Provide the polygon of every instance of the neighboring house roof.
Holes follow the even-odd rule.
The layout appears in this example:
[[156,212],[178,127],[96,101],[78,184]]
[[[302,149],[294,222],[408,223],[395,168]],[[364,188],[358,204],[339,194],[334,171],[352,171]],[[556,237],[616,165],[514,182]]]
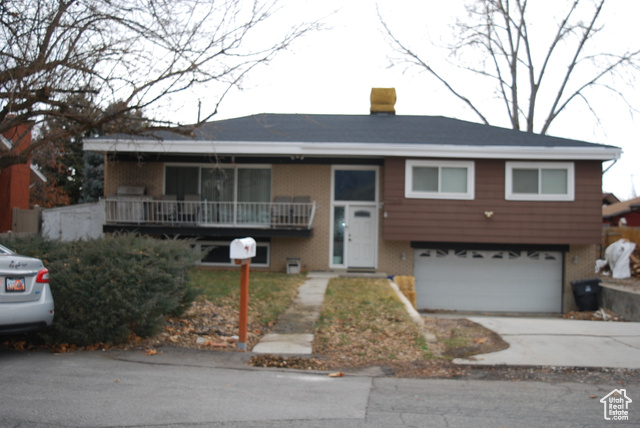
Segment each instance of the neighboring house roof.
[[640,210],[640,197],[629,200],[617,203],[610,205],[602,207],[603,218],[609,218],[614,217],[628,213],[634,211]]
[[239,118],[210,122],[196,129],[192,137],[168,132],[157,133],[152,137],[136,137],[117,135],[85,140],[84,150],[114,152],[123,152],[241,154],[303,155],[340,156],[350,155],[367,156],[416,156],[470,158],[565,159],[607,160],[620,158],[621,150],[616,147],[530,133],[437,116],[357,115],[261,114]]
[[603,193],[603,205],[609,205],[621,202],[613,193]]

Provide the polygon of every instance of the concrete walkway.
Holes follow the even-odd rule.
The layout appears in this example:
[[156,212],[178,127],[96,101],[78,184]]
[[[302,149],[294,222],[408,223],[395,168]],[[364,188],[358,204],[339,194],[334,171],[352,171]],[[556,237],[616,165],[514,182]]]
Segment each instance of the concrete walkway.
[[256,353],[283,354],[312,354],[313,334],[315,323],[320,314],[325,293],[329,280],[338,275],[328,272],[310,272],[305,283],[300,286],[297,296],[289,307],[278,320],[271,333],[265,335],[259,343],[253,347],[252,352]]

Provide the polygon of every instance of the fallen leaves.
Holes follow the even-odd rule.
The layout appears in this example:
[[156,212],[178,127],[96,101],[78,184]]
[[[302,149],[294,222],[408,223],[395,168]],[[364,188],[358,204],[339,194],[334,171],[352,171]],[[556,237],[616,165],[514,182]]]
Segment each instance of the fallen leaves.
[[75,351],[81,349],[86,349],[91,351],[100,349],[102,344],[91,345],[84,348],[80,348],[74,345],[64,343],[60,344],[48,346],[49,350],[54,353],[66,353]]
[[[126,345],[126,349],[145,349],[166,346],[185,348],[231,351],[238,351],[236,344],[238,332],[238,302],[232,302],[216,304],[204,299],[200,299],[192,303],[187,311],[180,317],[171,317],[167,319],[164,329],[161,333],[151,338],[131,341]],[[265,333],[265,327],[256,323],[249,316],[249,328],[247,340],[249,349],[256,344]]]
[[221,348],[230,346],[236,342],[232,339],[228,339],[227,341],[215,341],[215,339],[211,337],[199,337],[196,339],[196,343],[207,347],[219,347]]
[[325,355],[330,361],[331,367],[360,367],[409,361],[422,360],[429,356],[427,348],[420,344],[421,331],[409,318],[404,307],[397,299],[387,280],[376,280],[357,278],[343,278],[330,282],[324,301],[321,321],[316,329],[313,345],[314,352]]
[[249,359],[248,364],[257,367],[267,367],[284,368],[306,370],[325,370],[328,366],[328,362],[314,357],[305,358],[293,356],[285,357],[278,355],[266,354],[254,355]]
[[604,321],[608,321],[621,322],[625,320],[618,315],[607,309],[601,308],[595,311],[574,311],[563,314],[563,318],[569,319],[582,320]]

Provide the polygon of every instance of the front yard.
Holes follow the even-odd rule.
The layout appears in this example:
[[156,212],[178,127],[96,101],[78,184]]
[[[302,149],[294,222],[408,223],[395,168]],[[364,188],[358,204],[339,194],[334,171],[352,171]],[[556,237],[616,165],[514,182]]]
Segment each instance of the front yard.
[[[254,356],[249,363],[255,366],[314,369],[336,369],[375,366],[385,367],[396,373],[405,375],[432,373],[447,375],[457,371],[450,362],[452,358],[503,349],[506,345],[495,334],[467,320],[426,318],[426,331],[421,330],[410,318],[386,279],[334,278],[330,282],[326,292],[322,312],[314,332],[313,357],[282,358],[277,356],[263,355]],[[162,346],[175,346],[220,351],[242,352],[237,349],[239,290],[239,271],[197,270],[192,279],[203,292],[182,318],[168,318],[164,332],[152,338],[132,340],[126,348],[143,350],[151,355],[162,350]],[[268,332],[296,295],[297,289],[305,280],[306,276],[251,272],[250,283],[248,349],[252,348]],[[432,334],[436,340],[427,343],[424,336],[425,331]]]
[[[171,317],[167,319],[164,331],[154,337],[146,339],[137,338],[126,345],[128,349],[142,348],[153,354],[160,346],[176,346],[190,348],[232,351],[237,351],[236,341],[238,332],[240,275],[239,270],[226,271],[203,269],[196,269],[189,279],[201,293],[182,317]],[[250,350],[267,333],[281,314],[285,311],[297,294],[297,289],[305,280],[305,275],[289,275],[251,271],[250,277],[247,346]]]
[[[386,279],[334,278],[330,282],[326,292],[322,312],[314,330],[313,357],[281,358],[277,356],[256,355],[248,362],[256,366],[313,369],[343,369],[378,366],[402,376],[436,375],[448,377],[457,372],[450,359],[499,349],[504,345],[495,334],[466,320],[427,318],[424,331],[414,323]],[[191,283],[200,294],[180,317],[167,317],[161,333],[145,338],[131,335],[125,345],[111,346],[99,343],[81,348],[65,344],[47,347],[54,352],[116,348],[142,352],[150,356],[161,353],[163,347],[179,347],[213,351],[244,352],[237,349],[240,270],[195,269],[190,276]],[[250,351],[271,329],[296,296],[298,288],[306,279],[305,275],[291,275],[251,271],[250,276],[249,311],[247,347]],[[24,350],[36,349],[40,346],[22,337],[3,339],[2,345]],[[425,331],[435,340],[425,341]]]

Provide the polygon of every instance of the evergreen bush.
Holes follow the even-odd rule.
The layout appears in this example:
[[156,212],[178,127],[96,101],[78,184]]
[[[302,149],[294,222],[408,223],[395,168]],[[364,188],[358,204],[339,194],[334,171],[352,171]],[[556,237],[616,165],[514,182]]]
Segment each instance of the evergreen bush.
[[84,241],[65,242],[49,241],[39,238],[17,240],[4,245],[21,254],[41,258],[50,271],[50,285],[54,299],[56,312],[53,324],[47,329],[37,334],[49,344],[67,343],[82,346],[102,343],[114,345],[124,343],[133,334],[143,337],[154,335],[162,329],[165,317],[169,315],[179,315],[196,297],[198,291],[189,285],[187,274],[201,256],[194,251],[191,242],[182,240],[161,240],[129,234]]

